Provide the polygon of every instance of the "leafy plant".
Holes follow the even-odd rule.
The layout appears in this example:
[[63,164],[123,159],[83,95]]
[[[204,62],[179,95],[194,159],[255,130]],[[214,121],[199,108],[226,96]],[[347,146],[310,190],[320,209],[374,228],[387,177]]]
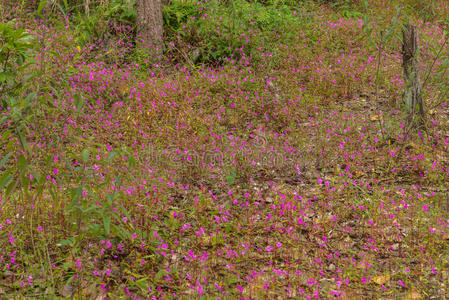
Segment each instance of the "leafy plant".
[[177,0],[168,5],[163,5],[163,15],[164,23],[165,27],[169,29],[174,32],[178,31],[182,26],[188,22],[188,20],[194,16],[197,16],[199,11],[198,8],[199,8],[196,1],[183,1]]
[[403,4],[405,6],[405,10],[411,15],[416,14],[419,18],[423,18],[423,20],[427,22],[432,21],[434,20],[437,15],[437,12],[435,0],[412,0],[414,1],[407,0],[409,1],[404,1]]
[[95,13],[88,15],[81,13],[77,13],[76,27],[77,35],[76,33],[77,38],[75,40],[78,45],[83,46],[90,42],[96,41],[101,38],[104,34],[106,30],[106,25],[105,27],[106,22],[104,14],[100,10],[96,10]]
[[[26,174],[29,163],[27,159],[29,152],[29,147],[25,140],[25,133],[28,129],[28,125],[33,118],[32,109],[37,95],[33,92],[29,92],[25,94],[29,85],[29,81],[32,75],[25,76],[24,72],[32,63],[29,58],[30,53],[35,46],[33,37],[23,29],[16,29],[14,25],[14,20],[6,23],[0,23],[0,106],[2,111],[9,112],[0,115],[1,133],[2,137],[15,137],[19,141],[22,148],[22,154],[18,155],[16,164],[10,164],[6,171],[0,178],[0,191],[6,187],[6,197],[9,198],[20,185],[27,186],[28,179]],[[10,142],[6,146],[6,151],[11,151],[1,160],[2,167],[6,165],[10,156],[16,151],[16,145]],[[6,142],[6,139],[2,138],[2,142]]]
[[[241,0],[231,2],[225,6],[213,1],[203,5],[201,9],[201,15],[193,16],[189,19],[185,17],[193,13],[193,7],[187,7],[182,14],[167,14],[173,10],[169,7],[165,9],[167,13],[166,22],[175,28],[184,20],[188,20],[183,28],[178,29],[178,36],[182,38],[183,42],[187,41],[193,44],[184,51],[182,44],[177,47],[184,57],[197,64],[206,63],[222,64],[227,60],[238,60],[244,57],[256,59],[262,52],[270,53],[275,51],[277,36],[284,35],[288,38],[289,26],[294,26],[298,24],[298,20],[287,5],[273,5],[265,6],[258,2],[252,3]],[[170,38],[178,43],[178,39]]]
[[137,13],[135,7],[135,0],[114,0],[109,3],[109,8],[104,12],[105,16],[109,19],[113,19],[119,23],[124,24],[134,25],[136,19]]
[[[396,9],[396,13],[390,25],[386,29],[385,31],[376,32],[376,38],[374,39],[372,35],[374,30],[369,19],[367,14],[364,14],[363,18],[364,22],[364,27],[365,33],[369,40],[371,46],[377,50],[377,68],[375,77],[375,81],[376,93],[375,91],[376,98],[376,102],[378,98],[379,80],[382,61],[382,56],[385,49],[388,44],[396,37],[398,37],[398,33],[397,29],[400,28],[401,15],[402,7],[397,5]],[[368,2],[365,0],[364,3],[365,11],[368,11]]]
[[[75,240],[79,242],[81,238],[87,235],[88,238],[96,238],[100,237],[108,239],[111,235],[121,240],[125,240],[130,238],[129,230],[133,226],[122,221],[125,216],[128,220],[132,220],[127,210],[122,206],[118,200],[124,197],[123,193],[120,189],[121,185],[121,178],[119,174],[114,178],[107,177],[102,183],[98,183],[98,176],[93,167],[89,165],[90,157],[95,152],[95,148],[85,148],[80,155],[72,154],[71,156],[82,162],[82,164],[73,168],[67,159],[67,163],[71,171],[68,175],[68,180],[76,183],[75,187],[71,188],[70,197],[72,200],[66,211],[72,219],[74,226],[72,231],[75,235]],[[95,162],[105,166],[110,163],[118,153],[125,154],[122,149],[117,152],[112,152],[107,159],[100,159]],[[105,186],[113,186],[113,191],[107,193],[105,199],[100,197]]]
[[[23,29],[15,29],[15,20],[12,20],[6,23],[0,23],[0,91],[4,95],[11,97],[15,96],[31,77],[23,77],[21,72],[28,68],[31,63],[29,60],[29,55],[35,46],[33,37]],[[2,106],[5,110],[5,98],[2,97]]]

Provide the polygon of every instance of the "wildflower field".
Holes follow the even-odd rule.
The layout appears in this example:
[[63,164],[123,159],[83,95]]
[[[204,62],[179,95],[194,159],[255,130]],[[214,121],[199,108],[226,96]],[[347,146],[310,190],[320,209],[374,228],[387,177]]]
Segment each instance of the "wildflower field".
[[[0,0],[0,299],[449,299],[449,46],[449,3],[444,0],[297,1],[293,0],[169,1],[163,6],[164,28],[164,48],[162,54],[140,46],[141,38],[136,34],[134,0],[91,1],[89,15],[83,9],[82,0],[22,1]],[[424,104],[423,126],[411,121],[401,100],[406,86],[402,67],[402,29],[409,22],[418,28],[419,62]]]

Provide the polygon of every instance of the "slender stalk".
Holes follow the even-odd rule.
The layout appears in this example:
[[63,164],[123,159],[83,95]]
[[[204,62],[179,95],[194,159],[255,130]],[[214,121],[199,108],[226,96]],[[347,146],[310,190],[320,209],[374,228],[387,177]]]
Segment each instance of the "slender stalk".
[[440,56],[441,53],[445,46],[447,42],[447,40],[446,38],[444,42],[441,46],[437,55],[434,59],[434,60],[427,73],[426,78],[422,85],[423,89],[424,88],[430,76],[430,74],[436,62]]
[[381,57],[383,48],[382,45],[383,31],[381,31],[380,34],[380,40],[378,43],[378,49],[377,62],[376,79],[376,83],[375,81],[376,88],[375,95],[376,99],[376,103],[377,103],[378,97],[378,82],[380,69],[381,61]]

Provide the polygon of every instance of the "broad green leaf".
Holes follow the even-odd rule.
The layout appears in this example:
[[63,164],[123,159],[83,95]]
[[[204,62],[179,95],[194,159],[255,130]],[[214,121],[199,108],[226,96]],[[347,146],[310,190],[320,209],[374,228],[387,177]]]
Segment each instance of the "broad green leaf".
[[41,1],[38,6],[37,10],[37,14],[40,16],[42,16],[42,14],[41,14],[43,9],[44,9],[47,4],[47,1]]
[[15,188],[16,187],[16,183],[14,182],[10,182],[6,190],[6,197],[9,197]]
[[4,174],[0,176],[0,191],[10,182],[13,177],[14,176],[10,175],[12,169],[11,168],[4,172]]
[[84,163],[87,163],[89,159],[90,150],[88,149],[84,149],[82,152],[82,159]]
[[27,162],[24,156],[22,155],[21,154],[18,158],[18,167],[20,171],[25,172],[27,164]]
[[115,151],[113,151],[108,155],[107,162],[109,162],[119,154]]
[[107,202],[109,206],[112,206],[112,203],[116,196],[116,193],[109,193],[107,196]]
[[11,156],[12,154],[12,152],[8,153],[0,162],[0,168],[1,168],[6,164],[8,160]]
[[75,94],[74,98],[75,98],[74,104],[77,112],[80,112],[82,109],[84,105],[84,101],[79,94]]
[[110,232],[111,218],[109,215],[103,215],[103,223],[106,235],[109,237],[110,236]]
[[59,247],[68,246],[73,246],[74,244],[74,239],[73,237],[69,237],[69,238],[62,240],[55,245]]
[[16,131],[19,137],[19,139],[23,148],[24,148],[24,150],[30,154],[31,154],[31,150],[29,145],[26,141],[21,131],[16,129]]
[[163,279],[161,278],[169,273],[164,269],[160,269],[156,274],[154,277],[155,282],[156,281],[159,281],[161,279]]
[[231,169],[226,177],[226,181],[228,185],[230,185],[234,183],[236,178],[236,171],[235,169]]
[[145,289],[147,289],[148,285],[148,278],[146,277],[140,279],[135,281],[135,284],[140,288],[144,290]]

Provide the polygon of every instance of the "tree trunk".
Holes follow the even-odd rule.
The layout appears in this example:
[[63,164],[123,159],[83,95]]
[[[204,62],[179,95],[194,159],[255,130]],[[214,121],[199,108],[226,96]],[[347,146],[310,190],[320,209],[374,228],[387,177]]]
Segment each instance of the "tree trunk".
[[137,31],[141,38],[143,39],[144,45],[148,45],[151,48],[158,54],[162,53],[163,39],[163,26],[162,5],[161,0],[136,0],[137,8]]
[[90,2],[90,0],[85,0],[84,7],[85,5],[85,13],[88,17],[90,13],[90,6],[89,8]]
[[413,118],[417,115],[421,117],[424,115],[423,108],[422,96],[418,62],[417,59],[417,51],[418,47],[417,42],[417,31],[416,26],[408,24],[403,31],[403,42],[402,46],[403,62],[403,68],[406,86],[403,96],[403,100],[407,107],[410,117]]

